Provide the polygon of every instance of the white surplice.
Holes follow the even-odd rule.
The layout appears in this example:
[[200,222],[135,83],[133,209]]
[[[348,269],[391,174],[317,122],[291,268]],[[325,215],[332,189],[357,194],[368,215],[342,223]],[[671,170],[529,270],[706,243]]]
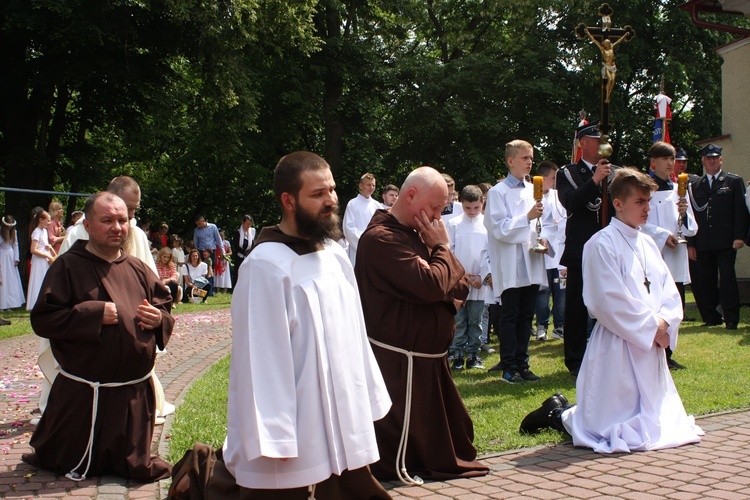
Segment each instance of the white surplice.
[[[668,191],[657,191],[653,192],[650,204],[651,209],[647,222],[642,229],[644,233],[652,237],[661,251],[663,257],[676,283],[690,283],[689,264],[686,244],[678,244],[674,249],[666,246],[667,238],[671,235],[677,236],[679,214],[677,208],[679,197],[677,193],[677,187],[675,183],[674,190]],[[690,201],[687,196],[688,209],[682,228],[682,237],[693,237],[697,232],[698,228]]]
[[[453,218],[445,225],[450,239],[450,248],[464,268],[466,273],[480,276],[483,280],[488,270],[488,262],[484,262],[487,258],[487,252],[488,244],[487,231],[483,224],[484,217],[481,213],[472,219],[466,213],[462,213],[459,217]],[[485,300],[485,292],[484,287],[479,288],[469,287],[469,294],[466,300]]]
[[[583,255],[583,297],[589,313],[598,320],[589,341],[577,380],[577,405],[563,412],[563,424],[572,437],[574,445],[591,448],[598,453],[625,452],[667,448],[700,441],[703,432],[686,413],[667,366],[664,349],[655,347],[654,339],[659,317],[667,322],[671,348],[676,348],[678,327],[682,318],[682,308],[679,293],[655,243],[649,236],[613,218],[609,226],[595,234],[585,245]],[[650,284],[650,293],[644,283],[646,275]]]
[[564,251],[565,237],[565,231],[567,220],[567,214],[566,210],[561,203],[556,189],[549,189],[543,196],[542,202],[544,207],[544,211],[542,217],[542,222],[544,234],[552,251],[545,255],[545,263],[546,269],[558,269],[561,257]]
[[[488,232],[488,244],[494,296],[499,298],[504,290],[532,285],[547,285],[546,267],[543,254],[534,252],[530,249],[536,244],[537,233],[535,229],[537,219],[529,221],[527,214],[536,202],[533,197],[533,185],[524,182],[524,188],[512,187],[505,181],[501,181],[488,191],[484,220],[484,224]],[[541,238],[546,238],[546,228],[542,227]],[[548,253],[554,256],[554,248],[550,247]]]
[[344,215],[343,222],[343,230],[345,238],[348,244],[348,252],[352,266],[354,266],[359,239],[367,227],[375,211],[382,208],[382,205],[371,197],[367,198],[359,194],[348,202]]
[[283,243],[267,242],[258,245],[240,266],[239,286],[235,288],[231,308],[233,327],[233,337],[228,408],[228,432],[223,449],[224,461],[239,485],[250,488],[294,488],[319,483],[333,474],[362,467],[379,459],[373,422],[385,416],[392,403],[367,338],[359,294],[352,267],[345,252],[337,243],[329,242],[323,250],[300,256]]

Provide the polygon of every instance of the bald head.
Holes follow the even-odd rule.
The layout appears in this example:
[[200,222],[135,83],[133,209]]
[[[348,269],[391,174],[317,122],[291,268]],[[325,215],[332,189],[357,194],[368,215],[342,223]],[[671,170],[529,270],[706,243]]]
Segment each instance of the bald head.
[[420,217],[423,210],[431,221],[439,218],[445,205],[445,201],[448,194],[448,188],[445,180],[441,174],[433,168],[428,166],[423,166],[416,169],[409,174],[403,184],[399,193],[399,197],[391,209],[392,213],[400,223],[408,227],[416,228],[415,217]]

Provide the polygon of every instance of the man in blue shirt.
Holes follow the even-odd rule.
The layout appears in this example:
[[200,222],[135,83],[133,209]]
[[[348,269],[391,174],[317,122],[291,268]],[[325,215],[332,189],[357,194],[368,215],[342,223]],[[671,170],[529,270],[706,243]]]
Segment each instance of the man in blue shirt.
[[217,255],[223,255],[224,253],[222,242],[217,226],[212,223],[208,223],[203,215],[198,215],[195,219],[196,228],[193,234],[193,241],[196,247],[201,253],[204,251],[210,252],[213,265],[217,263]]

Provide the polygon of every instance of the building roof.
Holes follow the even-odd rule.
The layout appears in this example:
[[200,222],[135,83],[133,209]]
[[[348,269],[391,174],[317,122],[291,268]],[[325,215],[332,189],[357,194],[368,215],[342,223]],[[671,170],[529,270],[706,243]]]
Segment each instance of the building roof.
[[699,13],[712,13],[719,14],[738,15],[750,18],[750,0],[690,0],[678,7],[690,13],[693,23],[697,26],[703,28],[727,32],[739,35],[743,38],[750,37],[750,29],[742,28],[716,22],[705,21],[699,17]]

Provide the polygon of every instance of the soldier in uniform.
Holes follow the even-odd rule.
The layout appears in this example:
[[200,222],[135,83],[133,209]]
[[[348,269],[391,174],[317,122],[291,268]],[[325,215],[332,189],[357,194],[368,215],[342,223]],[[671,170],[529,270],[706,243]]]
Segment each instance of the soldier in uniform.
[[[614,173],[615,167],[598,153],[600,134],[597,121],[577,128],[576,137],[581,147],[582,159],[576,163],[566,165],[557,172],[556,183],[559,199],[569,215],[566,227],[566,245],[560,264],[567,267],[568,272],[564,321],[564,341],[565,363],[572,375],[577,376],[586,347],[588,330],[588,311],[583,301],[582,256],[584,244],[598,231],[603,227],[602,218],[601,181]],[[610,201],[608,220],[615,213]]]
[[[691,183],[692,202],[698,226],[698,231],[695,237],[689,239],[689,255],[691,259],[697,259],[702,287],[705,291],[706,326],[716,326],[725,323],[728,330],[737,330],[739,319],[739,293],[735,269],[736,251],[743,247],[748,231],[748,212],[745,202],[745,183],[741,177],[722,170],[722,148],[713,144],[709,144],[701,150],[702,163],[705,171],[704,175]],[[721,288],[717,285],[721,280]]]

